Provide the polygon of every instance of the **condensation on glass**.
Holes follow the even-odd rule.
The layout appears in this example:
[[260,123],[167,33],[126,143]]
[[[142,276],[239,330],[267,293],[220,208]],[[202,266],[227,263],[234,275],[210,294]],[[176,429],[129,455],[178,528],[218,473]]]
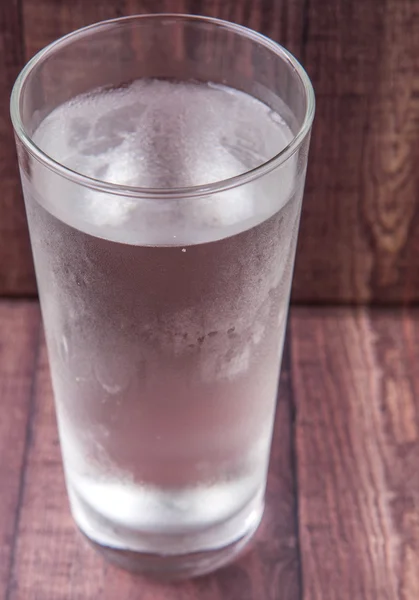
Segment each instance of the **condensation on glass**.
[[101,23],[73,33],[39,52],[26,66],[14,86],[11,108],[50,362],[62,452],[71,509],[78,527],[98,549],[122,566],[172,578],[187,577],[210,571],[234,558],[256,530],[262,516],[273,421],[314,105],[313,91],[304,70],[287,51],[265,37],[236,25],[208,18],[176,15],[137,16]]

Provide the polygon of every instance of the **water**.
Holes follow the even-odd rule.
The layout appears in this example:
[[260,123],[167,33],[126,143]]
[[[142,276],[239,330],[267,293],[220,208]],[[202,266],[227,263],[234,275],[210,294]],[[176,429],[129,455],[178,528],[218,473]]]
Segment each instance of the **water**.
[[[118,197],[79,187],[35,169],[24,187],[51,365],[65,469],[73,515],[81,529],[98,545],[153,554],[177,555],[222,548],[254,530],[261,516],[280,360],[299,217],[300,193],[293,197],[296,164],[291,160],[281,172],[280,189],[273,195],[270,180],[199,199],[145,200]],[[67,166],[93,178],[126,185],[163,188],[201,185],[243,173],[273,156],[290,142],[291,132],[280,116],[252,97],[222,86],[158,81],[138,81],[126,87],[83,96],[55,110],[41,124],[33,137],[39,147]]]

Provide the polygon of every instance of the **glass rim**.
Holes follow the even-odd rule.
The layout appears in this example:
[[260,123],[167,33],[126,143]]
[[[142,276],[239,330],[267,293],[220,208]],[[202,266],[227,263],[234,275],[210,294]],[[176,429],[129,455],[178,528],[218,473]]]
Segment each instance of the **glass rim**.
[[[235,188],[258,179],[272,171],[282,164],[298,150],[310,129],[313,121],[315,109],[315,95],[309,76],[298,60],[283,46],[264,35],[244,26],[217,18],[198,15],[190,15],[179,13],[157,13],[134,15],[101,21],[76,30],[54,41],[39,51],[28,61],[19,74],[12,89],[10,104],[11,118],[15,133],[30,154],[47,168],[70,181],[93,190],[127,197],[168,199],[173,198],[187,198],[205,196]],[[61,47],[82,36],[88,35],[93,31],[131,21],[164,18],[177,20],[201,22],[224,28],[261,45],[286,62],[294,69],[302,84],[306,99],[306,109],[302,124],[287,146],[268,160],[238,175],[214,182],[202,185],[173,188],[149,188],[123,185],[93,178],[78,172],[60,163],[38,147],[26,130],[21,117],[21,109],[25,83],[36,66]]]

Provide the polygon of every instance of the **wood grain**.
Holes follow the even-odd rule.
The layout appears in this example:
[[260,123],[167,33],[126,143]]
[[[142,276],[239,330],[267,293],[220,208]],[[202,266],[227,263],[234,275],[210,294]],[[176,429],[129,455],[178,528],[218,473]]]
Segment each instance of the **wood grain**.
[[8,117],[7,96],[24,54],[26,60],[46,44],[71,30],[99,20],[136,13],[174,11],[217,16],[250,26],[283,43],[303,61],[313,81],[317,94],[317,115],[313,133],[307,187],[295,276],[293,298],[295,302],[384,303],[405,303],[419,301],[419,176],[416,167],[419,157],[419,40],[415,33],[419,26],[419,4],[414,0],[355,1],[327,0],[321,3],[309,0],[121,0],[22,0],[22,18],[17,2],[4,2],[0,12],[0,32],[5,50],[0,67],[0,130],[6,142],[0,145],[3,188],[0,205],[0,294],[35,292],[25,224],[16,173],[16,163]]
[[287,351],[282,375],[267,494],[267,513],[250,551],[234,564],[213,575],[181,584],[165,585],[127,574],[105,563],[75,530],[68,508],[64,485],[45,345],[38,345],[39,313],[36,303],[1,301],[0,306],[0,428],[0,596],[8,600],[88,600],[92,599],[149,600],[341,600],[411,600],[419,595],[418,561],[419,557],[419,399],[419,308],[402,311],[354,308],[294,308],[291,315],[291,360]]
[[110,2],[103,0],[92,0],[87,3],[82,0],[71,1],[67,0],[23,0],[23,22],[33,24],[25,31],[25,43],[26,59],[30,58],[39,50],[47,44],[70,31],[101,20],[136,14],[168,12],[175,12],[205,15],[233,21],[263,32],[274,39],[280,40],[293,52],[299,52],[301,33],[303,25],[302,0],[296,0],[291,3],[280,0],[257,1],[253,0],[114,0]]
[[419,462],[419,381],[417,367],[419,352],[419,311],[401,312],[331,309],[301,309],[294,310],[291,321],[293,381],[296,404],[296,450],[298,458],[299,524],[304,592],[304,600],[372,600],[409,600],[419,596],[419,577],[417,566],[419,558],[419,479],[417,466]]
[[12,86],[17,75],[23,64],[23,34],[20,10],[20,1],[7,1],[1,3],[0,8],[0,178],[1,184],[0,207],[0,295],[11,295],[33,293],[35,288],[35,281],[33,273],[25,215],[19,180],[13,133],[9,113],[9,101]]
[[317,96],[317,115],[313,133],[311,153],[294,288],[294,298],[299,301],[400,303],[419,300],[418,246],[419,242],[419,176],[416,166],[419,156],[419,40],[415,33],[419,25],[419,4],[411,0],[349,2],[345,0],[327,0],[321,3],[308,0],[304,14],[306,22],[301,57],[313,81]]
[[0,457],[0,598],[7,598],[9,568],[13,562],[19,510],[22,501],[27,453],[28,432],[33,394],[32,382],[36,366],[36,352],[40,322],[38,306],[34,303],[2,301],[0,307]]
[[289,365],[286,359],[281,385],[267,496],[267,507],[264,520],[251,549],[240,561],[214,575],[173,586],[155,583],[119,570],[107,564],[93,550],[76,530],[70,515],[64,484],[45,347],[42,343],[34,389],[34,404],[31,434],[13,566],[11,575],[8,600],[94,600],[98,598],[128,600],[191,600],[197,598],[204,600],[236,599],[249,600],[276,600],[279,593],[282,600],[296,600],[300,599],[298,550],[296,535],[295,504],[291,441],[291,406]]

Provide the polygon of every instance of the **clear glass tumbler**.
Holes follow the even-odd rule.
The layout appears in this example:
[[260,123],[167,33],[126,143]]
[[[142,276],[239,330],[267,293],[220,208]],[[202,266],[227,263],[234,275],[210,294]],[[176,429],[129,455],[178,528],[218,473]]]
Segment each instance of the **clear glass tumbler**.
[[67,486],[73,517],[86,538],[122,566],[174,578],[191,576],[210,571],[232,559],[256,530],[262,515],[277,388],[290,291],[314,105],[313,89],[302,67],[283,47],[246,28],[214,19],[176,14],[137,16],[100,23],[68,35],[39,52],[22,71],[12,93],[11,110],[47,342]]

